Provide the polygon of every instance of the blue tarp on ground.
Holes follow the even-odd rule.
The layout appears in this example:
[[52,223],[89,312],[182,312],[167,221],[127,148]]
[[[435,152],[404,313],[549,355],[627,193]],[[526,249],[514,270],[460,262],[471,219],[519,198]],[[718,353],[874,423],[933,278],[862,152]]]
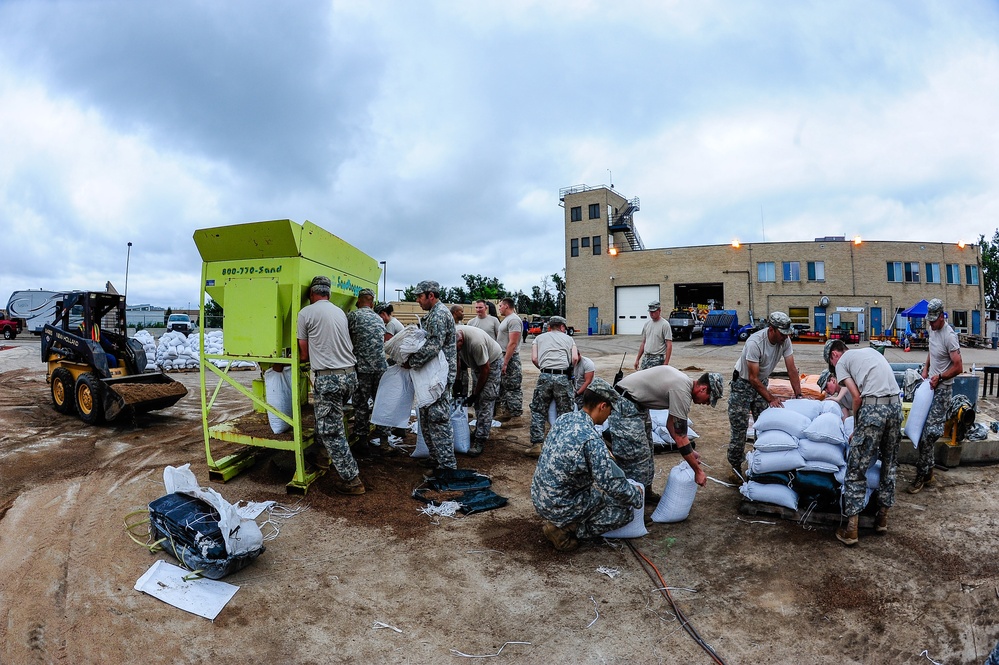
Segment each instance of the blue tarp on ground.
[[906,310],[902,311],[900,315],[909,318],[923,318],[927,315],[928,307],[928,301],[924,300],[921,300],[914,305]]

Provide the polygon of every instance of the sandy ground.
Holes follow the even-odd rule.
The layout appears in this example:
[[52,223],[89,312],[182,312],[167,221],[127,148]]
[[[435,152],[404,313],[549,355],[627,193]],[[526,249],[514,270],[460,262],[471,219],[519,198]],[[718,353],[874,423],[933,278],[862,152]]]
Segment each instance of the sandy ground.
[[[336,496],[325,476],[300,501],[308,510],[286,521],[255,564],[225,579],[241,588],[213,623],[133,590],[134,582],[157,558],[128,538],[122,527],[125,515],[162,495],[162,469],[188,462],[207,486],[196,373],[175,374],[192,392],[172,408],[111,427],[90,427],[53,411],[37,347],[30,338],[0,352],[0,663],[455,663],[470,655],[500,654],[495,660],[529,663],[706,663],[712,661],[683,628],[625,541],[594,543],[568,555],[555,553],[544,539],[528,495],[534,462],[521,454],[528,444],[527,417],[502,426],[482,457],[458,463],[492,475],[494,490],[511,500],[503,509],[456,519],[426,517],[410,494],[423,471],[412,459],[399,457],[360,463],[368,493],[359,497]],[[915,496],[900,492],[887,536],[861,530],[861,544],[849,550],[834,539],[831,527],[740,515],[738,491],[712,482],[699,491],[688,521],[676,525],[652,525],[648,536],[631,542],[658,568],[689,623],[726,663],[981,663],[999,638],[998,467],[962,466],[939,474],[939,485]],[[225,485],[211,484],[231,501],[272,499],[290,505],[298,501],[283,489],[291,474],[286,453],[272,452]],[[709,474],[724,478],[727,420],[724,401],[715,409],[695,405],[692,416]],[[693,374],[707,369],[729,373],[741,347],[706,347],[696,340],[677,344],[672,364]],[[581,338],[576,342],[597,364],[598,375],[611,380],[627,350],[626,370],[633,361],[637,338]],[[219,396],[218,418],[228,419],[249,410],[245,399],[229,388]],[[821,368],[821,348],[796,345],[798,368],[817,373]],[[659,492],[678,455],[659,454],[654,488]],[[999,351],[967,350],[967,365],[997,362]],[[991,422],[998,398],[980,403],[979,422]],[[889,349],[893,362],[923,358]],[[912,478],[913,467],[901,467],[900,489]],[[529,397],[537,373],[530,368],[524,389]],[[614,578],[597,570],[603,566],[620,571]],[[257,373],[243,372],[247,385]]]

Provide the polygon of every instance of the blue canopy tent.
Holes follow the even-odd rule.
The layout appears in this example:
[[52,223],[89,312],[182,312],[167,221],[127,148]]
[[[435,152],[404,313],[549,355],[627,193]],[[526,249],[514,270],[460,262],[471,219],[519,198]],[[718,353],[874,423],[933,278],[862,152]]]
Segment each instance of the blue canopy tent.
[[900,315],[909,318],[922,318],[926,317],[928,309],[928,301],[924,300],[921,300],[911,307],[902,311]]

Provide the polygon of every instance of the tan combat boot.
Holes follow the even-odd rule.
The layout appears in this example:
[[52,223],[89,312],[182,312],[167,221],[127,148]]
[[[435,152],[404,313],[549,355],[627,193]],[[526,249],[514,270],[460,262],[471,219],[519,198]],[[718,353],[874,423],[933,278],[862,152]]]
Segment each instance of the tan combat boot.
[[858,525],[859,519],[858,515],[849,516],[846,526],[837,529],[835,534],[836,538],[848,546],[852,546],[858,544]]
[[577,549],[579,545],[577,538],[575,536],[575,525],[571,523],[562,528],[549,521],[545,521],[543,525],[543,532],[545,536],[553,545],[556,550],[562,552],[567,552]]
[[887,518],[889,509],[886,507],[880,507],[876,515],[875,529],[877,533],[882,534],[887,533],[888,529],[888,522]]
[[360,476],[356,476],[350,480],[343,480],[339,478],[335,478],[333,481],[333,488],[337,493],[349,495],[360,495],[365,493],[365,487],[359,477]]

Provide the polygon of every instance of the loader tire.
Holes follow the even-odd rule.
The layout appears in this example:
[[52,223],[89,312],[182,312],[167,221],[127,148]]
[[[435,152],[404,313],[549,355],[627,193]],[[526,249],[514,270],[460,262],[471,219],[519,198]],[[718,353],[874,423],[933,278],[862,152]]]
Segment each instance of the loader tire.
[[103,383],[91,373],[84,373],[77,379],[75,392],[77,416],[84,422],[91,425],[97,425],[105,422],[104,411],[105,388]]
[[74,413],[75,395],[73,379],[69,371],[64,368],[59,368],[52,372],[51,381],[51,395],[55,410],[59,413],[69,415]]

